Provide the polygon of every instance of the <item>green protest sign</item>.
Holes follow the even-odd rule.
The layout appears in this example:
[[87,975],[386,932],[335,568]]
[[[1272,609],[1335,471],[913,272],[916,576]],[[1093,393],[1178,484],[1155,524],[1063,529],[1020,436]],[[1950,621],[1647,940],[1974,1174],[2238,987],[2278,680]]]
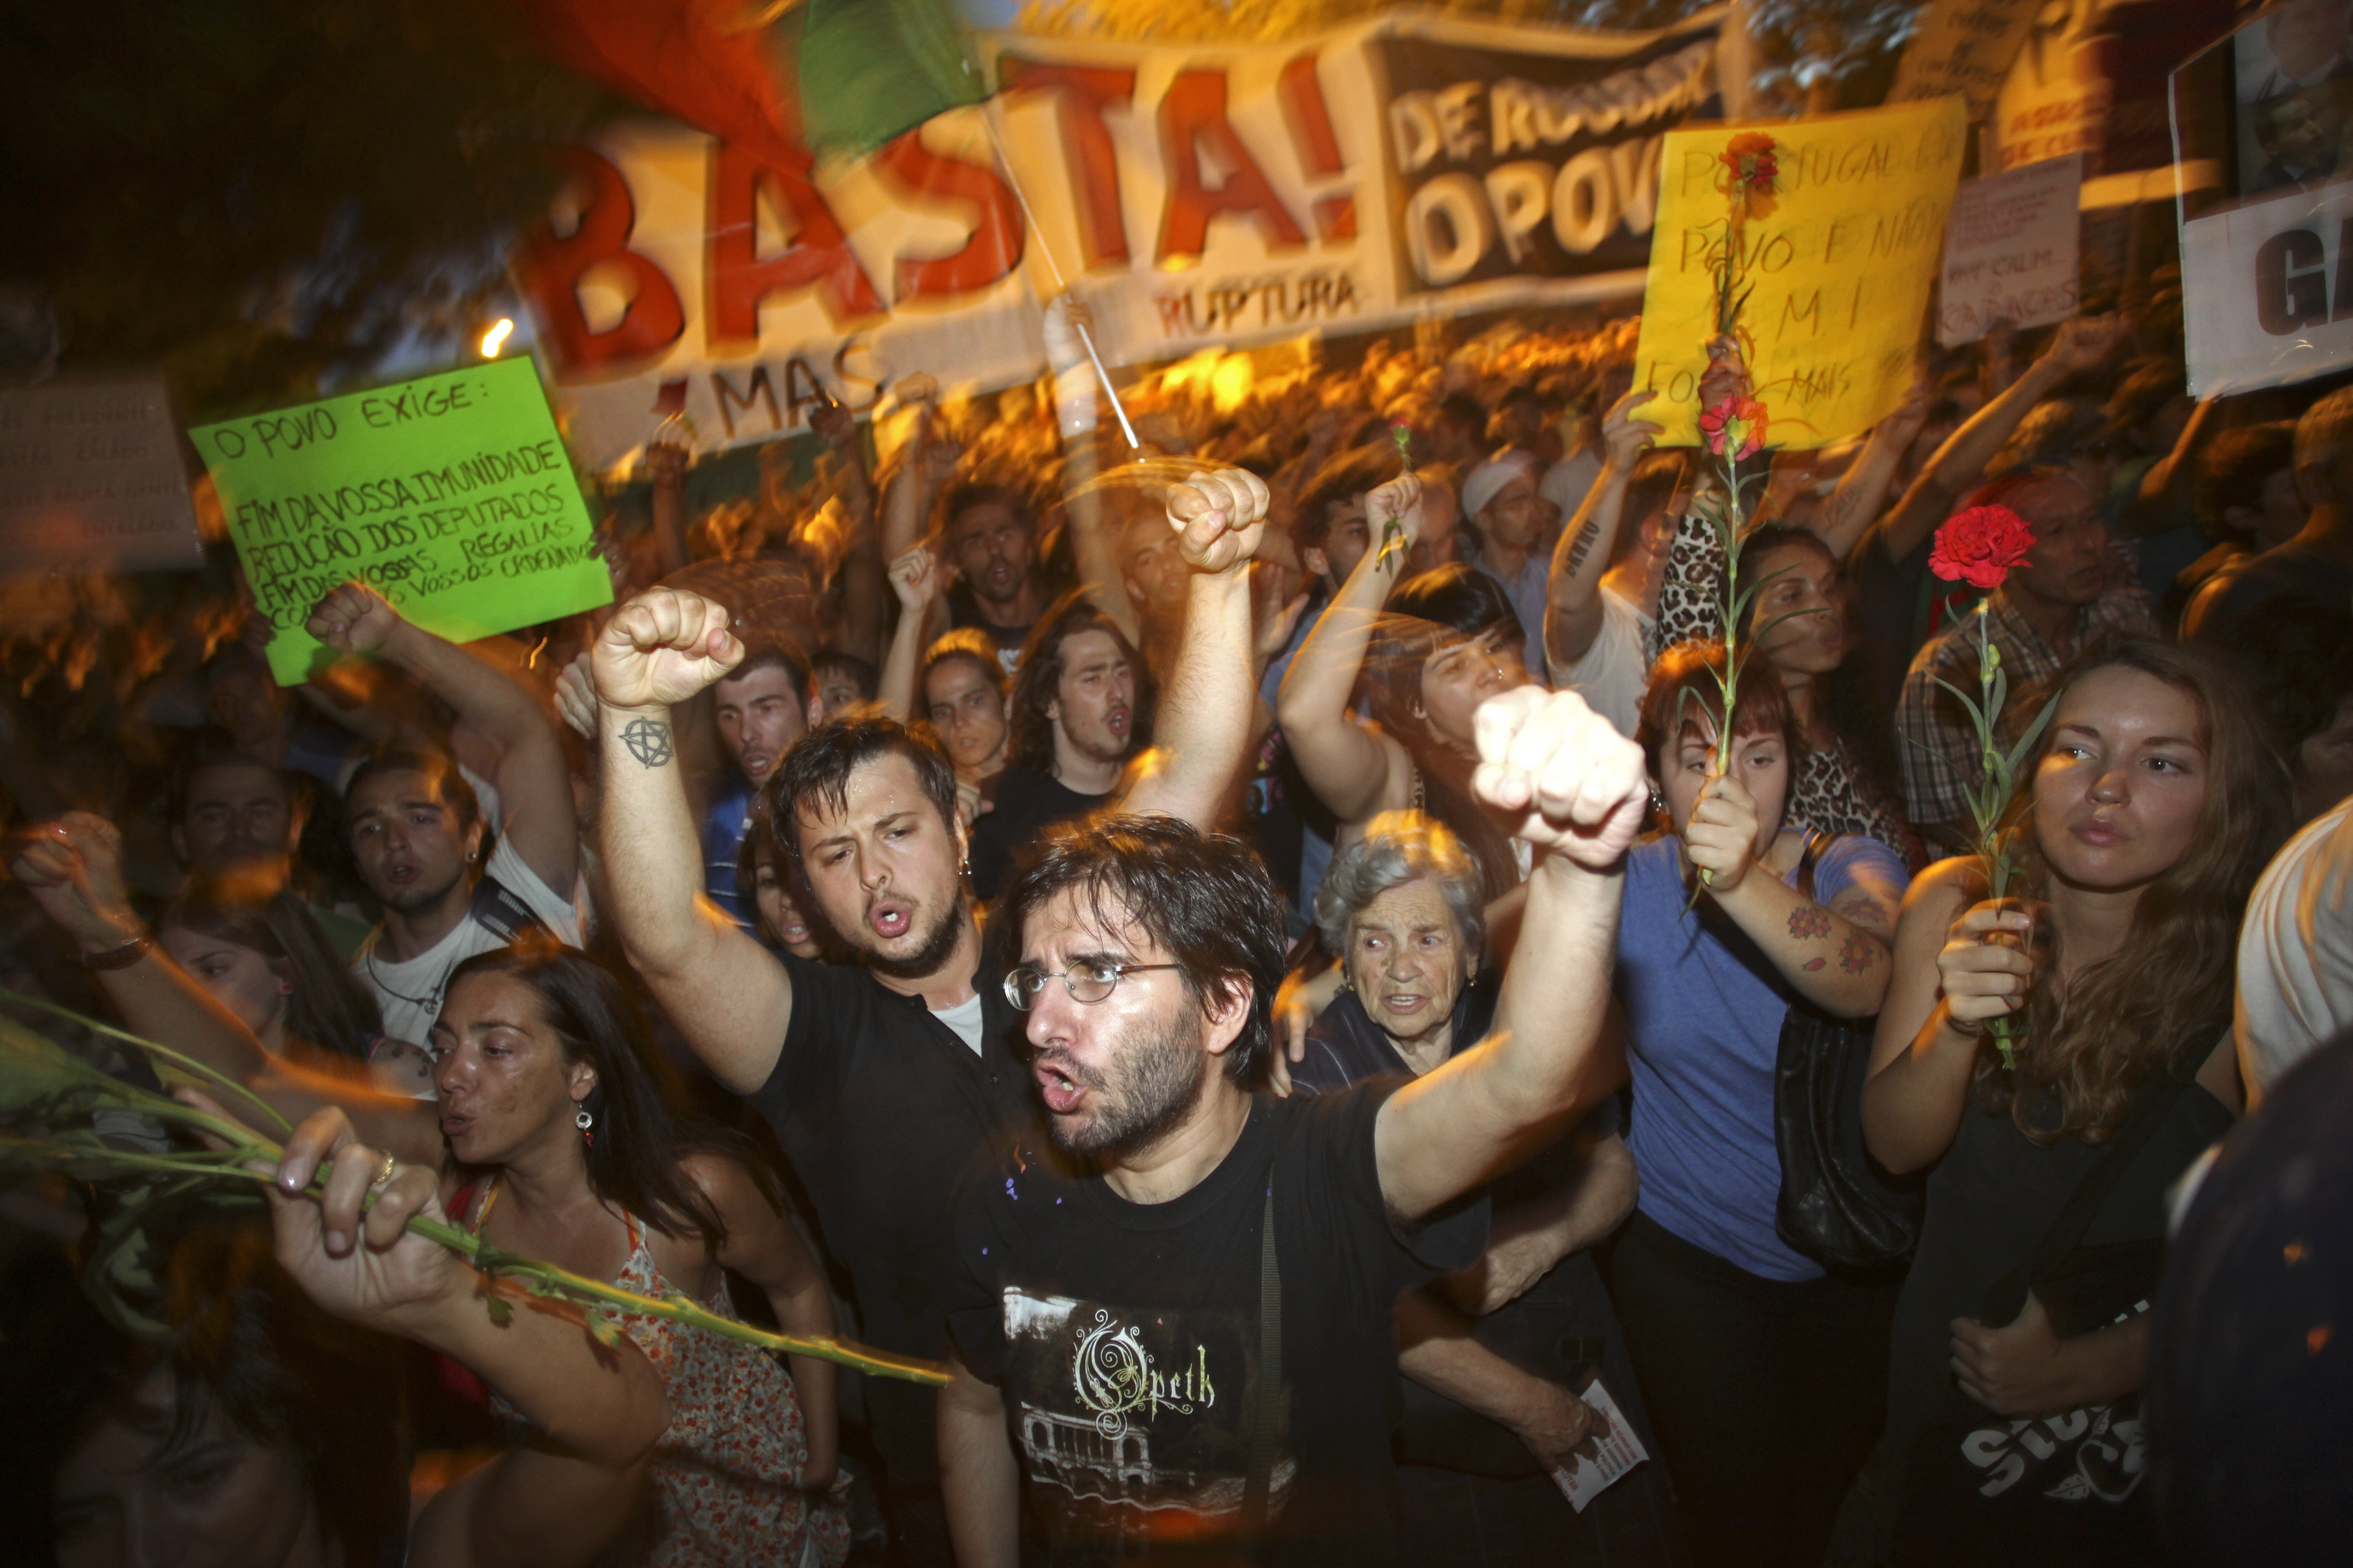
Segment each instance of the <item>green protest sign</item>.
[[417,625],[460,643],[609,603],[613,593],[605,563],[593,552],[592,522],[532,361],[517,357],[189,431],[210,472],[258,606],[276,629],[269,659],[281,685],[303,680],[322,647],[303,629],[309,611],[323,595],[353,578],[370,583]]

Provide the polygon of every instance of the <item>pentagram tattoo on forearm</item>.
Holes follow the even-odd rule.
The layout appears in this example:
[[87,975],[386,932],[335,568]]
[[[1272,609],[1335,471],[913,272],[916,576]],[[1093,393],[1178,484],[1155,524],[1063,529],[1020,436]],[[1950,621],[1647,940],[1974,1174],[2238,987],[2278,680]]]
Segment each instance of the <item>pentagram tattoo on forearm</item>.
[[631,720],[621,731],[621,739],[634,759],[644,767],[654,768],[669,764],[674,754],[670,726],[644,717]]

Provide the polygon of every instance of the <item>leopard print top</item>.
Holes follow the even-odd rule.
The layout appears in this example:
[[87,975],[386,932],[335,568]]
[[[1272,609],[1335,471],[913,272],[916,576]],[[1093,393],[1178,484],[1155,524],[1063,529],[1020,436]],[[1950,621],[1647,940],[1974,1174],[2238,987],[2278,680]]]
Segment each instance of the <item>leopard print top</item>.
[[[1900,815],[1864,784],[1864,773],[1842,737],[1834,737],[1828,747],[1810,745],[1799,761],[1784,816],[1788,822],[1834,835],[1858,833],[1873,837],[1908,859],[1911,853]],[[1658,615],[1645,651],[1653,663],[1664,650],[1683,641],[1720,639],[1724,630],[1719,608],[1724,556],[1714,523],[1693,512],[1679,521],[1661,583]]]

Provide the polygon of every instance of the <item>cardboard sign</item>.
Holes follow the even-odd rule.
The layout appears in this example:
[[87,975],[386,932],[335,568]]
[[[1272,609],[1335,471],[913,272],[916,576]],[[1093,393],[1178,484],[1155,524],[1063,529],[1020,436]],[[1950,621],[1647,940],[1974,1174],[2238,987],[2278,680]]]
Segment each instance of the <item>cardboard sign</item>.
[[354,578],[370,583],[417,625],[459,643],[609,603],[613,591],[575,474],[531,360],[515,358],[191,430],[190,435],[211,472],[257,604],[276,629],[269,658],[281,685],[302,681],[322,647],[302,629],[310,611],[325,595]]
[[1896,78],[1887,100],[1890,104],[1936,100],[1955,91],[1966,94],[1972,117],[1981,114],[1996,97],[2039,10],[2033,0],[1944,0],[1923,8],[1916,31],[1899,60]]
[[1956,96],[1929,103],[1802,120],[1671,132],[1666,138],[1665,172],[1638,349],[1635,384],[1659,393],[1643,416],[1665,426],[1662,445],[1697,445],[1698,384],[1715,330],[1716,280],[1710,265],[1725,253],[1727,204],[1716,183],[1722,155],[1733,133],[1756,128],[1775,137],[1779,174],[1771,212],[1749,219],[1743,240],[1750,293],[1742,317],[1751,379],[1767,410],[1769,444],[1796,448],[1821,447],[1861,434],[1899,405],[1912,382],[1914,352],[1936,269],[1963,153],[1963,101]]
[[0,389],[0,574],[31,571],[100,573],[191,569],[202,564],[202,546],[164,384],[158,379],[59,383],[27,388]]
[[2081,153],[2073,153],[2007,173],[1960,183],[1949,218],[1938,308],[1938,342],[1948,347],[1976,341],[1999,319],[2021,328],[2049,324],[2075,314],[2079,304]]

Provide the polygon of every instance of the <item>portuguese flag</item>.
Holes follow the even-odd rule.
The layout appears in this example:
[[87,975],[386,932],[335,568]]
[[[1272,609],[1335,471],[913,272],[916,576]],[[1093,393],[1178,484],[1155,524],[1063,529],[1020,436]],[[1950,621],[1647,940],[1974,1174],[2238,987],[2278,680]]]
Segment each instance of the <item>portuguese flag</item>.
[[862,155],[950,108],[984,100],[987,87],[957,20],[943,0],[515,0],[543,48],[560,64],[641,103],[790,166],[806,165],[814,154]]

